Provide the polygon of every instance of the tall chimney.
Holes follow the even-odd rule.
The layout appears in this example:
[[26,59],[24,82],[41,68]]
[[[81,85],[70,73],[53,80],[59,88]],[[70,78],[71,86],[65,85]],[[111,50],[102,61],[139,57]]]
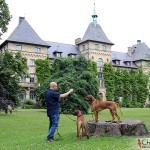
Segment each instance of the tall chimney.
[[137,45],[141,43],[141,40],[137,40]]
[[24,17],[19,17],[19,24],[23,22],[22,21],[26,18]]
[[128,47],[128,54],[131,58],[132,52],[132,51],[131,47]]
[[81,42],[81,38],[77,38],[76,40],[75,38],[75,45],[76,45]]

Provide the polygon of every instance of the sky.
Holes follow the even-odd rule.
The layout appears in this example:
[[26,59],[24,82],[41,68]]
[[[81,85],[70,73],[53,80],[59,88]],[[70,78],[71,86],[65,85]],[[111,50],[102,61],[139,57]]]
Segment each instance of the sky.
[[141,40],[141,42],[145,42],[150,48],[150,0],[41,0],[5,0],[9,7],[10,13],[13,17],[9,23],[7,33],[3,33],[2,40],[0,40],[0,44],[5,40],[6,40],[18,24],[19,16],[25,17],[27,21],[41,38],[45,41],[49,41],[70,44],[74,44],[75,39],[83,37],[89,24],[92,20],[91,16],[93,12],[94,4],[95,3],[96,12],[98,16],[97,20],[99,24],[102,28],[109,40],[115,44],[112,47],[112,51],[127,52],[127,48],[137,43],[137,40]]

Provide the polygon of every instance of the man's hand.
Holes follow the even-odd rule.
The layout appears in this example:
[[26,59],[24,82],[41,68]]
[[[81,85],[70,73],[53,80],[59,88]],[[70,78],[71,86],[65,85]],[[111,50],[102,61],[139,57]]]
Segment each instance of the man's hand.
[[73,89],[70,89],[69,92],[72,93],[73,91]]

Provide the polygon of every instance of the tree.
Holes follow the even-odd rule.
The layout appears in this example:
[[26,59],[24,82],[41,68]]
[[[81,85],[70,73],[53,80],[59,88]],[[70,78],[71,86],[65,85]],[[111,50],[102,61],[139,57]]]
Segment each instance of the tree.
[[81,57],[77,57],[79,58],[59,58],[55,59],[52,65],[50,70],[51,76],[47,80],[47,82],[35,90],[36,96],[37,94],[44,103],[44,95],[45,91],[49,88],[49,82],[53,81],[57,82],[58,86],[58,90],[61,94],[67,91],[71,88],[75,89],[74,90],[74,91],[71,95],[64,99],[60,101],[61,112],[64,113],[71,113],[76,109],[80,109],[83,113],[87,113],[89,108],[89,107],[88,103],[84,100],[84,97],[89,94],[91,94],[97,98],[98,98],[99,83],[97,77],[97,70],[96,63],[86,59],[87,58]]
[[9,23],[12,17],[10,14],[8,5],[6,4],[5,0],[0,0],[0,39],[4,32],[5,33],[6,32],[8,28],[7,27],[7,26]]
[[27,76],[27,62],[26,58],[23,57],[20,52],[19,52],[15,54],[12,53],[7,50],[5,50],[5,52],[0,54],[0,82],[2,85],[5,90],[6,88],[7,93],[5,97],[5,101],[9,100],[13,101],[17,106],[18,102],[18,97],[21,90],[21,87],[19,85],[20,77],[23,76]]

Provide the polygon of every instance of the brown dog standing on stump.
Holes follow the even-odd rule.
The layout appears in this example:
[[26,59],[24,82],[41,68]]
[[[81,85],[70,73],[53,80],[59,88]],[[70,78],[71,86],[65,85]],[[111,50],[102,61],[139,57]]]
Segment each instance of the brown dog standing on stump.
[[[117,124],[118,123],[119,125],[120,119],[120,118],[117,113],[117,107],[118,107],[120,108],[118,103],[111,101],[103,101],[97,100],[91,95],[87,95],[85,99],[85,100],[89,102],[92,108],[92,110],[94,113],[95,118],[95,122],[99,121],[98,120],[98,115],[99,111],[101,111],[105,109],[109,109],[110,111],[111,117],[112,115],[112,119],[111,123],[113,122],[115,118],[114,116],[116,116],[118,120]],[[120,110],[120,111],[122,115],[121,108]]]
[[[86,122],[82,113],[80,110],[74,110],[76,111],[72,114],[76,116],[77,116],[77,136],[80,140],[84,135],[84,130],[87,137],[87,139],[89,139],[88,128]],[[82,135],[80,132],[81,128],[82,130]]]

